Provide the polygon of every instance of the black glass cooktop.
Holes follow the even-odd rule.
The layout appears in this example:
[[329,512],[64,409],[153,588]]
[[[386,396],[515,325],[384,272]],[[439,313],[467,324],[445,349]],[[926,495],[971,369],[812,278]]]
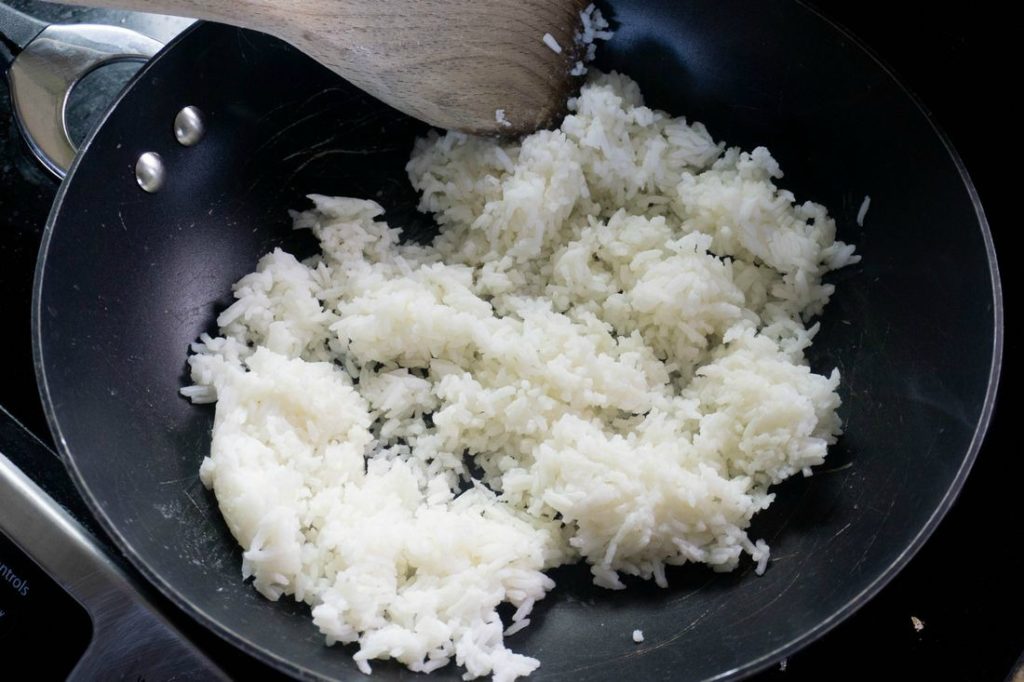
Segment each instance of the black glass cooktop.
[[[1010,447],[1006,398],[958,503],[923,550],[894,581],[852,618],[788,661],[784,669],[767,671],[756,679],[804,680],[877,678],[1003,680],[1024,648],[1024,628],[1016,624],[1024,610],[1024,560],[1018,526],[999,520],[1017,518],[1018,488],[1024,469],[1017,447]],[[1013,40],[1009,11],[985,2],[943,11],[926,2],[891,3],[874,0],[848,3],[835,0],[811,3],[861,37],[921,98],[953,140],[973,176],[990,220],[997,250],[1001,250],[1009,320],[1013,320],[1017,275],[1007,259],[1009,235],[1019,227],[1010,217],[1009,160],[1016,154],[1015,125],[1019,117],[991,72],[1003,73],[1008,88],[1014,77],[1008,70]],[[44,447],[25,447],[28,437],[16,420],[45,444],[51,442],[36,390],[30,339],[31,287],[40,234],[58,183],[29,156],[11,118],[8,88],[0,83],[0,277],[6,357],[0,383],[0,429],[0,449],[100,537],[55,455]],[[28,0],[7,3],[57,22],[100,21],[137,28],[167,40],[181,24],[129,14],[67,8]],[[177,614],[173,618],[232,671],[266,672]],[[0,584],[0,611],[11,611],[4,600],[18,596],[12,581],[28,574],[35,585],[46,583],[27,566],[8,568],[15,578]],[[1003,386],[1017,378],[1016,342],[1011,332],[1006,341]],[[0,653],[12,642],[0,616]],[[110,90],[117,78],[95,79],[92,88]],[[83,117],[101,111],[102,103],[79,106]],[[77,645],[69,640],[65,648],[73,658]],[[985,546],[984,563],[973,558]]]

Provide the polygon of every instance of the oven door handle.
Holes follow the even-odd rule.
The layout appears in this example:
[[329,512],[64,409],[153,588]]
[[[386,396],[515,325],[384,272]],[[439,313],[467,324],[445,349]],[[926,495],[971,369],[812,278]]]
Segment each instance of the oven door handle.
[[[68,680],[127,679],[170,679],[229,680],[228,676],[188,640],[133,583],[132,579],[106,556],[86,530],[4,455],[0,452],[0,497],[4,502],[4,514],[0,515],[0,530],[86,609],[92,622],[93,636],[85,652],[70,675]],[[40,456],[53,457],[44,452]]]

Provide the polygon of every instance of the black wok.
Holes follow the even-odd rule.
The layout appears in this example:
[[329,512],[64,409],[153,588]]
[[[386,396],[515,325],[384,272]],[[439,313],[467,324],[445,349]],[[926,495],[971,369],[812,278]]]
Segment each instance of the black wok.
[[[969,470],[989,420],[1000,360],[1003,315],[990,234],[969,179],[955,153],[910,95],[851,38],[799,3],[782,0],[755,3],[659,0],[610,4],[619,32],[601,56],[602,67],[622,70],[638,80],[649,104],[705,122],[716,138],[747,147],[766,144],[783,164],[787,189],[831,207],[844,240],[857,244],[863,263],[835,274],[837,289],[810,358],[818,371],[840,367],[846,433],[816,476],[779,485],[777,504],[756,519],[752,535],[768,540],[775,559],[761,578],[747,565],[727,576],[688,566],[671,572],[668,590],[641,583],[625,594],[593,588],[584,568],[556,571],[559,587],[536,608],[532,626],[509,640],[512,647],[542,660],[536,679],[718,679],[738,677],[766,667],[826,632],[875,594],[921,546],[949,507]],[[275,245],[305,254],[313,245],[291,230],[286,209],[304,207],[307,192],[376,197],[414,237],[431,233],[431,220],[416,214],[402,167],[421,125],[371,100],[283,44],[257,34],[200,24],[166,49],[143,70],[82,149],[61,188],[45,232],[35,283],[34,338],[39,385],[55,439],[90,508],[133,563],[181,608],[238,646],[290,673],[324,677],[355,677],[348,651],[324,647],[302,604],[267,602],[239,578],[239,550],[196,474],[209,445],[212,409],[190,405],[176,393],[186,382],[186,347],[229,302],[230,285]],[[196,147],[180,146],[171,131],[176,112],[190,104],[205,112],[208,134]],[[168,173],[162,190],[148,195],[135,184],[135,160],[149,150],[161,154]],[[384,679],[415,677],[394,664],[374,666]],[[865,193],[873,200],[863,228],[854,220]],[[646,633],[642,648],[628,638],[635,627]],[[456,679],[453,667],[434,675]]]

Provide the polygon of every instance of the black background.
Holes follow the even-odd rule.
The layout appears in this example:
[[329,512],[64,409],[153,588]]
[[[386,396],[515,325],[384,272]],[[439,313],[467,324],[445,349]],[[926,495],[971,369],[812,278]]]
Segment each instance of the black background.
[[[786,672],[765,674],[765,679],[885,679],[1004,680],[1024,648],[1024,555],[1020,540],[1022,462],[1020,449],[1011,430],[1013,419],[1007,390],[1018,376],[1017,339],[1013,331],[1016,308],[1016,264],[1010,257],[1012,235],[1020,226],[1020,215],[1010,206],[1018,193],[1009,186],[1016,174],[1012,167],[1016,144],[1013,131],[1021,117],[1013,84],[1020,81],[1014,65],[1017,40],[1010,10],[997,2],[954,3],[818,0],[812,4],[856,35],[917,95],[957,148],[977,187],[991,226],[1002,273],[1007,323],[1000,397],[989,435],[959,499],[930,541],[893,582],[854,616],[809,648],[789,659]],[[925,623],[921,633],[914,630],[911,615]]]
[[[987,1],[939,7],[937,3],[821,0],[811,3],[857,36],[919,97],[959,151],[976,184],[991,225],[1002,270],[1007,326],[1001,396],[990,433],[958,502],[920,553],[880,594],[846,622],[788,661],[785,672],[774,669],[759,676],[758,680],[885,679],[1004,680],[1024,648],[1024,555],[1019,524],[1024,466],[1020,448],[1010,429],[1014,420],[1007,389],[1018,376],[1017,341],[1012,330],[1016,309],[1016,264],[1009,257],[1012,235],[1020,226],[1020,213],[1010,211],[1019,191],[1010,187],[1017,177],[1019,106],[1010,102],[1018,99],[1019,74],[1012,6]],[[6,81],[0,82],[0,247],[25,259],[34,259],[38,236],[56,186],[28,157],[10,119]],[[0,380],[0,402],[31,426],[40,426],[36,396],[23,390],[33,379],[28,335],[13,339]],[[0,271],[0,287],[5,315],[28,316],[31,282]],[[37,11],[41,4],[25,0],[11,4]],[[925,623],[920,633],[913,628],[912,615]],[[45,7],[50,14],[67,11]]]

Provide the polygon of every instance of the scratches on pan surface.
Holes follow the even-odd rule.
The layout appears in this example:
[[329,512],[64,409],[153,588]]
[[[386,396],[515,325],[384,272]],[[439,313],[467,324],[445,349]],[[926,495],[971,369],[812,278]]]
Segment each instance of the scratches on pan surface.
[[798,581],[802,574],[798,569],[788,583],[773,597],[745,615],[733,624],[738,625],[751,619],[769,608],[785,596],[793,587]]
[[[327,117],[331,112],[330,108],[324,107],[313,107],[312,111],[286,124],[261,142],[253,151],[253,155],[271,146],[291,131],[319,117]],[[324,96],[345,92],[337,86],[321,89],[297,105],[290,103],[278,107],[258,119],[258,123],[271,118],[275,112],[291,109],[301,111],[310,108],[317,99]],[[347,127],[357,127],[379,118],[379,116],[371,113],[362,115],[348,120],[338,120],[336,123],[339,129],[343,130]]]
[[826,543],[826,545],[830,544],[834,541],[848,529],[853,523],[852,521],[847,523],[841,528],[830,536]]
[[[876,525],[874,531],[864,545],[859,558],[852,566],[849,573],[855,573],[867,559],[882,530],[886,525],[888,520],[891,516],[899,495],[890,495],[890,500],[881,518]],[[904,465],[903,471],[903,475],[900,480],[900,489],[906,481],[906,465]],[[868,510],[878,513],[882,511],[872,506],[868,506]]]
[[188,499],[201,516],[206,516],[206,514],[200,505],[196,502],[195,498],[191,495],[187,489],[183,489],[183,492]]
[[158,482],[159,485],[171,485],[179,483],[188,482],[192,482],[198,480],[198,474],[195,474],[184,477],[173,479]]
[[704,582],[694,588],[679,596],[673,598],[668,601],[668,604],[674,606],[678,605],[688,600],[699,593],[711,584],[716,579],[717,575],[710,575]]
[[302,125],[323,115],[323,111],[314,111],[291,122],[281,128],[262,142],[252,153],[255,154],[272,145],[290,131]]
[[331,156],[342,155],[364,154],[374,152],[362,152],[344,149],[327,149],[312,154],[295,168],[286,178],[285,183],[288,183],[302,172],[306,167],[320,159]]
[[[324,150],[322,148],[336,141],[335,135],[318,143],[284,156],[281,160],[287,162],[308,155],[312,155],[314,159],[333,154],[354,155],[370,155],[382,153],[401,151],[399,147],[373,147],[350,149],[342,147],[334,147]],[[304,162],[300,169],[307,165]]]
[[703,621],[721,608],[720,604],[718,607],[705,609],[685,626],[674,633],[671,637],[650,645],[641,647],[607,659],[569,669],[563,674],[571,676],[575,673],[579,673],[614,662],[643,657],[647,654],[671,645],[685,635],[693,630]]

